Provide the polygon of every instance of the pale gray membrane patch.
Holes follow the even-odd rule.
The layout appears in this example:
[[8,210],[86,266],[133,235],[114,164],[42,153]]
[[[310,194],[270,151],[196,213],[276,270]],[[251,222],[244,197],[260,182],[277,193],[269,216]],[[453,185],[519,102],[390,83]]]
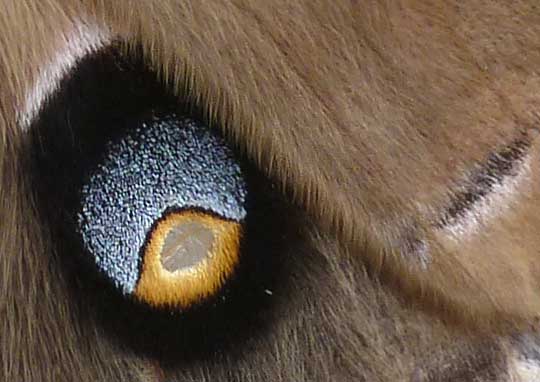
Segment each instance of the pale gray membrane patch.
[[213,230],[199,222],[191,221],[180,225],[171,229],[164,241],[161,256],[161,261],[163,268],[170,272],[188,268],[195,266],[206,258],[214,245],[215,239]]
[[246,185],[239,165],[223,139],[207,127],[188,119],[170,115],[164,117],[155,117],[130,131],[119,141],[111,143],[107,146],[104,159],[90,175],[88,182],[82,188],[81,210],[78,215],[78,227],[86,251],[93,255],[98,268],[107,275],[124,294],[132,293],[137,283],[140,263],[139,253],[152,226],[169,209],[198,208],[212,212],[224,218],[240,221],[245,218]]

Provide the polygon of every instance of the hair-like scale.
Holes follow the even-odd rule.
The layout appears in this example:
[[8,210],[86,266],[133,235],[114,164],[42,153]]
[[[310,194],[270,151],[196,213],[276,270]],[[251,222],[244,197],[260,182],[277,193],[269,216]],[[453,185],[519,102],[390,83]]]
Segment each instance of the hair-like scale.
[[[540,266],[536,263],[540,246],[540,148],[538,139],[540,99],[540,8],[535,0],[465,2],[434,0],[387,1],[283,0],[192,1],[188,0],[109,1],[97,0],[3,0],[0,15],[0,381],[533,381],[540,379],[540,341],[534,333],[540,310]],[[290,202],[273,225],[280,234],[268,235],[267,226],[252,228],[271,242],[253,259],[257,273],[243,272],[251,287],[243,290],[243,279],[210,308],[186,316],[157,313],[127,304],[95,280],[72,274],[64,264],[73,260],[58,248],[62,243],[41,212],[48,195],[36,192],[31,164],[40,114],[83,58],[115,43],[126,57],[140,53],[165,86],[201,109],[212,126],[217,126],[278,189],[273,191]]]

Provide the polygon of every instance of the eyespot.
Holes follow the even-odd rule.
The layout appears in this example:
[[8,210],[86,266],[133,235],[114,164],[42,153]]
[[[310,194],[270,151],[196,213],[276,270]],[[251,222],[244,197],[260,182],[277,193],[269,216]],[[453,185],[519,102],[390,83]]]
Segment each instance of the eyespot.
[[245,217],[246,186],[240,166],[221,137],[207,127],[190,119],[170,114],[141,121],[115,142],[107,145],[102,161],[92,169],[81,191],[81,210],[78,215],[78,227],[85,251],[94,258],[98,268],[126,295],[132,295],[149,304],[156,306],[169,305],[186,307],[215,293],[230,276],[238,262],[242,223]]
[[272,322],[274,309],[287,301],[286,297],[294,286],[292,274],[294,259],[287,249],[297,247],[302,235],[302,213],[272,180],[259,171],[256,166],[220,133],[220,126],[205,113],[205,105],[212,106],[209,100],[191,99],[189,88],[179,93],[170,87],[147,65],[142,50],[126,51],[120,46],[114,45],[82,58],[47,100],[29,128],[25,162],[32,198],[48,248],[43,254],[67,290],[71,306],[83,313],[82,318],[97,322],[107,335],[145,354],[162,354],[167,348],[171,358],[203,357],[216,352],[233,351],[242,343],[258,333],[264,333]]
[[[218,126],[207,119],[203,111],[184,94],[173,93],[144,62],[139,51],[129,55],[115,46],[91,55],[82,60],[57,88],[57,92],[42,107],[37,119],[30,126],[29,154],[34,194],[44,227],[50,227],[55,250],[68,277],[73,277],[73,285],[95,289],[124,303],[145,309],[182,312],[203,310],[225,300],[225,296],[237,295],[239,280],[245,280],[241,272],[254,261],[245,255],[255,247],[254,242],[264,242],[248,232],[269,232],[264,229],[267,213],[257,206],[265,206],[270,191],[261,175],[222,135]],[[260,191],[248,192],[251,186]]]

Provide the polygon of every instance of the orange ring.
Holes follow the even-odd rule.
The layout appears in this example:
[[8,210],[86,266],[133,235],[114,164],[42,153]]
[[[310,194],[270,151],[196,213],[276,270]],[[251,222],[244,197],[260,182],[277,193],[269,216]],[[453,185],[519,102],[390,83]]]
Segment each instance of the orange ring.
[[[170,213],[159,222],[149,235],[143,257],[143,264],[141,274],[135,290],[136,298],[154,307],[175,307],[186,308],[201,302],[206,298],[216,294],[233,272],[239,260],[240,241],[242,232],[241,224],[234,221],[227,220],[200,212],[188,211]],[[186,262],[174,253],[171,254],[170,244],[166,241],[171,234],[175,235],[182,226],[188,224],[198,227],[199,233],[206,229],[205,236],[200,239],[208,241],[208,235],[212,235],[211,245],[205,256],[195,263],[173,270],[175,261]],[[173,249],[185,250],[182,244],[187,242],[185,234],[178,237]],[[199,249],[203,245],[198,238]],[[170,256],[177,256],[171,261]],[[168,253],[163,254],[164,250]]]

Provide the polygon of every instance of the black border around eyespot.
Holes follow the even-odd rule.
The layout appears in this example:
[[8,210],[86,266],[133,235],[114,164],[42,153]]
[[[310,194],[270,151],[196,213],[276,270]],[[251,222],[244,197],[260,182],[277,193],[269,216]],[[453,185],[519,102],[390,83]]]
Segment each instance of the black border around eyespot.
[[[270,324],[268,311],[287,294],[289,271],[283,249],[296,239],[296,224],[294,208],[281,197],[275,186],[252,166],[247,159],[240,156],[249,189],[240,260],[236,272],[217,295],[186,311],[157,310],[121,295],[98,271],[81,246],[80,238],[75,229],[75,215],[80,203],[80,190],[89,169],[101,160],[106,143],[115,139],[128,129],[133,118],[146,118],[157,111],[188,113],[191,118],[200,119],[206,114],[185,99],[176,98],[144,64],[139,52],[134,54],[134,58],[126,59],[118,47],[112,46],[83,59],[69,76],[63,80],[58,91],[49,101],[31,127],[31,140],[29,150],[32,154],[29,164],[36,202],[43,224],[50,229],[62,272],[69,281],[73,303],[91,312],[84,320],[97,320],[106,334],[144,355],[157,355],[166,362],[204,357],[219,351],[234,351],[249,338],[267,330]],[[267,290],[274,291],[270,297]]]

